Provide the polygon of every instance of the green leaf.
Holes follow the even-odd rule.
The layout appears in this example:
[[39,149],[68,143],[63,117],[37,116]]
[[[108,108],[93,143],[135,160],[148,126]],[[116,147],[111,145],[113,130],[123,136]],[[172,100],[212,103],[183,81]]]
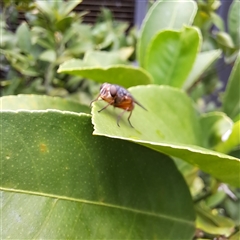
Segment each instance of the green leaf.
[[82,1],[83,0],[73,0],[75,1],[64,2],[60,5],[60,9],[59,10],[60,14],[64,15],[62,16],[68,16],[66,15],[70,14],[70,12],[74,10],[74,8],[78,6]]
[[40,72],[34,67],[27,67],[26,69],[26,65],[20,62],[19,63],[13,64],[11,65],[22,74],[27,76],[34,77],[41,76]]
[[240,113],[238,114],[237,115],[233,120],[235,122],[239,121],[240,119]]
[[240,238],[240,231],[239,231],[233,235],[228,239],[230,240],[239,240]]
[[190,88],[200,77],[207,69],[210,65],[220,57],[222,52],[221,50],[217,49],[218,50],[213,50],[204,52],[200,52],[197,57],[195,61],[191,71],[184,83],[183,88],[184,89],[186,90]]
[[85,66],[84,62],[80,60],[72,59],[60,65],[58,72],[61,73],[66,73],[83,77],[88,78],[101,83],[107,82],[110,83],[115,83],[125,87],[127,87],[144,84],[148,84],[152,82],[152,79],[149,73],[143,69],[131,66],[121,65],[114,65],[107,67],[91,66],[93,67]]
[[231,5],[229,10],[228,17],[228,26],[229,32],[236,46],[239,46],[240,44],[240,27],[239,23],[240,17],[240,3],[238,0],[234,0]]
[[224,21],[223,20],[219,15],[214,12],[211,12],[210,15],[214,25],[221,31],[225,31]]
[[121,59],[124,60],[128,60],[134,52],[134,47],[132,46],[128,46],[130,47],[123,47],[121,48],[117,51],[116,52]]
[[92,136],[92,127],[89,115],[54,111],[26,111],[10,112],[4,111],[1,116],[1,137],[2,141],[1,176],[2,203],[1,207],[2,225],[2,235],[3,239],[120,239],[192,239],[194,232],[194,215],[192,201],[184,180],[169,157],[146,148],[129,142],[114,139]]
[[26,53],[30,53],[32,45],[31,42],[31,34],[28,26],[26,22],[23,22],[17,29],[16,33],[17,35],[17,42],[19,47],[22,51]]
[[190,0],[188,1],[179,0],[175,1],[161,0],[163,1],[156,1],[149,10],[146,16],[142,25],[140,35],[140,39],[137,47],[138,59],[140,66],[144,67],[145,61],[145,57],[148,46],[152,38],[160,31],[166,29],[181,29],[185,25],[191,25],[197,10],[197,6],[195,2]]
[[199,49],[200,43],[200,33],[196,28],[192,27],[184,27],[181,31],[177,31],[167,30],[163,31],[156,35],[156,36],[149,45],[149,51],[147,51],[146,56],[145,69],[152,75],[154,79],[154,83],[174,86],[180,88],[183,84],[192,68]]
[[[221,205],[224,209],[225,210],[225,214],[231,218],[233,220],[238,227],[240,224],[240,213],[239,215],[240,203],[239,198],[240,196],[238,190],[239,189],[235,189],[231,188],[226,190],[228,191],[230,190],[232,197],[227,197]],[[240,158],[240,155],[239,156]]]
[[119,54],[120,53],[116,51],[114,52],[94,51],[89,51],[87,52],[86,52],[83,60],[85,65],[90,67],[95,66],[107,67],[111,65],[117,64],[121,64],[126,63],[126,60],[128,59],[121,59]]
[[53,19],[54,14],[53,7],[54,2],[51,2],[38,0],[36,1],[35,2],[36,8],[43,14],[47,17],[51,19]]
[[217,191],[217,192],[209,196],[206,200],[206,202],[205,202],[207,207],[212,208],[213,208],[221,204],[226,197],[227,196],[225,192],[222,189],[221,191]]
[[182,174],[183,175],[185,180],[189,187],[191,194],[193,198],[203,190],[204,186],[204,184],[198,176],[199,169],[188,163],[187,162],[177,158],[173,158],[174,161],[178,169]]
[[150,85],[146,86],[140,86],[129,89],[133,96],[149,111],[146,111],[136,105],[131,118],[131,122],[134,128],[130,127],[125,115],[120,122],[120,127],[117,126],[116,117],[122,110],[109,108],[99,114],[98,111],[107,104],[102,102],[97,102],[93,104],[92,113],[93,117],[92,119],[94,126],[94,134],[101,135],[113,138],[117,138],[135,142],[155,150],[184,160],[223,181],[236,186],[240,186],[239,175],[240,160],[229,156],[200,147],[198,146],[203,146],[202,130],[200,126],[200,120],[196,113],[192,103],[189,97],[181,91],[167,86],[159,86]]
[[231,129],[229,137],[225,141],[218,144],[215,148],[218,151],[224,153],[228,153],[233,150],[233,149],[239,145],[240,145],[240,120],[236,122],[235,122],[232,129]]
[[[240,159],[240,148],[238,149],[236,149],[230,152],[229,155],[230,155],[236,158]],[[240,220],[239,221],[240,223]]]
[[35,59],[32,57],[34,56],[26,55],[20,53],[14,49],[12,50],[1,50],[1,54],[2,52],[14,68],[20,72],[21,74],[29,76],[37,76],[41,75],[39,69],[35,69]]
[[240,114],[240,51],[237,59],[238,60],[236,60],[230,76],[228,82],[226,90],[224,95],[223,104],[223,110],[227,115],[233,119],[239,114]]
[[1,110],[17,110],[21,109],[30,110],[40,110],[55,109],[59,110],[77,112],[77,113],[81,112],[88,113],[90,112],[90,108],[88,107],[72,101],[58,97],[54,97],[35,95],[19,95],[15,96],[6,96],[1,98],[0,102]]
[[67,16],[69,17],[65,17],[56,22],[56,26],[57,30],[63,32],[64,34],[66,30],[70,28],[71,28],[71,24],[73,23],[74,19],[72,16]]
[[230,218],[225,217],[221,216],[216,213],[214,214],[212,210],[206,206],[202,201],[198,206],[197,204],[195,208],[197,212],[197,218],[196,222],[197,224],[197,228],[201,229],[206,232],[212,234],[222,235],[229,236],[232,232],[234,230],[235,224]]
[[56,52],[53,50],[50,49],[48,50],[43,51],[39,57],[40,60],[49,62],[51,63],[56,61]]
[[219,31],[218,33],[217,31],[216,38],[217,42],[221,45],[220,46],[229,48],[231,48],[229,49],[234,48],[234,44],[232,39],[230,35],[228,33]]
[[203,114],[200,119],[201,126],[204,133],[204,147],[212,149],[217,145],[223,142],[224,140],[223,138],[225,134],[232,130],[233,123],[230,118],[227,117],[224,113],[220,112],[212,112],[204,114]]

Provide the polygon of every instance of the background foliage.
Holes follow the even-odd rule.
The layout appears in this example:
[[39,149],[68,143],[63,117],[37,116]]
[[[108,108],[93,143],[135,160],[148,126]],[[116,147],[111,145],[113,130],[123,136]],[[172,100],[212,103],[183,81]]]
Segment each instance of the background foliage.
[[[151,4],[138,36],[134,28],[129,28],[128,24],[115,21],[110,11],[104,8],[96,24],[92,26],[83,23],[84,13],[76,13],[72,10],[82,1],[51,1],[19,2],[5,1],[1,19],[1,95],[1,183],[1,206],[2,225],[1,238],[25,238],[117,239],[239,239],[240,220],[240,161],[240,134],[240,58],[239,49],[240,27],[238,21],[240,14],[239,2],[234,0],[228,14],[228,32],[217,10],[220,5],[219,1],[158,1]],[[129,127],[125,114],[117,127],[116,117],[122,110],[109,108],[99,114],[98,110],[105,105],[102,101],[94,103],[90,114],[89,103],[98,92],[99,84],[105,82],[114,83],[128,88],[135,98],[145,106],[146,111],[136,106],[131,119],[134,128]],[[215,63],[220,57],[233,66],[225,92],[220,83]],[[9,27],[14,20],[9,13],[20,8],[25,10],[27,21],[20,24],[14,33]],[[206,100],[212,92],[217,92],[218,102]]]

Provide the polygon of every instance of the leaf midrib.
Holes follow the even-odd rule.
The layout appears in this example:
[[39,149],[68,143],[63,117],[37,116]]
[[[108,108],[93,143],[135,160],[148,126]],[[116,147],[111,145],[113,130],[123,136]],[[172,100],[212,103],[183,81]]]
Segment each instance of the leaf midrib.
[[112,204],[105,203],[87,200],[57,195],[32,191],[21,190],[19,189],[15,189],[0,187],[0,190],[9,192],[26,194],[30,195],[34,195],[44,197],[54,198],[60,200],[64,200],[82,203],[100,206],[118,209],[144,215],[148,215],[148,216],[166,219],[172,221],[180,222],[183,223],[191,225],[195,225],[193,224],[195,223],[189,220],[186,220],[171,216],[169,216],[162,214],[157,214],[152,212],[144,211],[139,210],[127,207],[120,206]]

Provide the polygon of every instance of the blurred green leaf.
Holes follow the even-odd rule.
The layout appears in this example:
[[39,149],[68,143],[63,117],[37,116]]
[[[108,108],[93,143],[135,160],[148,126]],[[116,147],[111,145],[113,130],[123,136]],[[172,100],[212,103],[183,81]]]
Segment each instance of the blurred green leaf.
[[69,17],[64,17],[64,18],[59,20],[59,21],[56,22],[56,28],[58,31],[65,32],[66,29],[71,28],[71,25],[74,20],[72,16],[67,16]]
[[13,67],[17,70],[22,74],[27,76],[36,77],[40,75],[39,72],[40,71],[38,71],[33,67],[29,67],[26,69],[25,70],[25,66],[20,63],[18,64],[13,64]]
[[217,145],[221,143],[223,143],[224,139],[223,138],[224,134],[225,134],[231,131],[233,124],[232,120],[225,115],[224,113],[220,112],[212,112],[204,114],[203,114],[200,119],[201,127],[204,134],[204,147],[212,149]]
[[113,65],[108,67],[94,66],[85,66],[85,64],[82,60],[72,59],[60,65],[58,72],[61,73],[66,73],[83,77],[88,78],[101,83],[107,82],[111,83],[115,83],[125,87],[128,87],[136,85],[147,84],[151,83],[152,79],[149,73],[143,69],[131,66],[121,65]]
[[197,221],[196,219],[197,228],[201,229],[206,232],[212,234],[223,235],[228,236],[233,232],[235,225],[235,223],[229,218],[222,216],[219,215],[206,206],[202,201],[201,203],[195,206],[195,207],[197,214]]
[[219,31],[216,35],[216,38],[217,42],[221,45],[219,46],[230,48],[234,48],[234,44],[231,37],[228,33]]
[[11,64],[11,66],[22,74],[24,75],[31,76],[37,76],[41,75],[41,70],[37,69],[35,65],[36,64],[35,61],[34,57],[31,55],[25,55],[19,52],[19,49],[13,49],[9,50],[3,50],[1,51]]
[[223,20],[219,15],[214,12],[211,12],[210,15],[212,19],[214,25],[221,31],[225,31],[224,21]]
[[54,50],[48,49],[50,50],[43,51],[39,57],[40,60],[49,62],[51,63],[56,61],[56,52]]
[[240,114],[240,52],[239,52],[237,60],[236,60],[230,76],[228,82],[226,90],[224,95],[223,104],[223,110],[227,115],[233,119],[239,114]]
[[35,4],[36,6],[39,11],[50,19],[53,19],[54,14],[52,5],[53,5],[54,2],[44,1],[39,0],[35,1]]
[[153,5],[149,10],[145,18],[141,28],[140,37],[138,44],[137,51],[138,55],[138,59],[140,66],[144,67],[146,53],[148,49],[149,44],[152,38],[160,31],[166,29],[181,29],[185,25],[190,25],[193,20],[197,10],[197,6],[195,2],[190,0],[188,1],[179,0],[175,1],[161,0],[163,1],[156,1]]
[[129,59],[134,52],[134,47],[130,46],[131,47],[123,47],[121,48],[117,51],[116,51],[121,59],[125,60]]
[[181,31],[177,31],[167,30],[163,31],[156,35],[150,44],[146,53],[145,62],[145,69],[152,75],[154,79],[154,83],[159,84],[163,84],[181,88],[183,84],[192,68],[200,46],[200,42],[201,37],[199,32],[196,28],[190,27],[184,27]]
[[237,149],[236,149],[230,152],[229,155],[234,157],[240,159],[240,148],[239,148]]
[[236,225],[240,226],[240,216],[239,212],[240,206],[240,200],[238,197],[237,201],[235,198],[234,200],[228,197],[228,198],[225,199],[223,204],[221,205],[223,206],[225,210],[227,215],[232,219],[235,221]]
[[31,110],[40,110],[55,109],[59,110],[77,112],[77,113],[81,112],[88,113],[90,112],[90,108],[86,106],[80,104],[76,102],[61,98],[57,97],[53,97],[36,95],[18,95],[16,96],[10,96],[2,97],[0,102],[1,106],[0,110],[16,110],[20,109]]
[[3,111],[1,117],[1,133],[2,145],[1,172],[2,207],[1,211],[2,221],[2,237],[13,239],[104,239],[163,239],[191,239],[194,233],[194,215],[192,201],[184,180],[169,157],[133,143],[114,139],[92,136],[92,128],[90,115],[56,111]]
[[223,191],[217,191],[217,192],[213,194],[206,199],[206,203],[205,201],[207,207],[212,208],[213,208],[220,204],[226,197],[226,193]]
[[235,121],[233,122],[236,122],[240,120],[240,113],[238,114],[237,115],[233,120]]
[[239,240],[240,238],[240,231],[239,231],[233,235],[228,239],[230,240]]
[[215,148],[215,150],[224,153],[228,153],[233,150],[233,149],[239,145],[240,145],[240,120],[236,122],[235,122],[232,129],[229,131],[230,135],[224,142],[218,144]]
[[200,52],[197,57],[195,61],[191,71],[186,80],[183,86],[183,89],[188,89],[195,83],[211,64],[219,58],[222,52],[218,49],[214,50],[204,52]]
[[192,165],[187,162],[177,158],[173,158],[175,163],[177,166],[177,167],[184,177],[185,180],[189,187],[193,199],[199,194],[203,191],[204,187],[204,183],[202,179],[199,176],[198,178],[199,171],[200,170],[196,167]]
[[[198,176],[196,176],[193,180],[191,185],[189,186],[191,194],[192,194],[193,199],[198,199],[198,196],[201,196],[205,188],[205,186],[204,182],[202,178]],[[197,171],[197,175],[199,172],[200,171]]]
[[118,51],[109,52],[101,51],[87,51],[85,54],[83,61],[84,61],[85,66],[90,66],[88,67],[95,66],[108,67],[108,66],[116,64],[122,64],[126,63],[126,58],[124,59],[123,57],[121,60],[121,57]]
[[69,14],[74,10],[74,8],[78,6],[82,1],[83,0],[75,0],[73,1],[63,2],[60,6],[59,12],[64,16],[68,15]]
[[9,84],[9,86],[8,87],[3,89],[1,92],[1,96],[12,95],[16,93],[16,91],[21,84],[22,80],[23,79],[15,77],[11,79],[12,80],[8,82]]
[[234,0],[231,5],[228,14],[228,26],[229,32],[235,44],[235,45],[239,47],[240,43],[240,27],[239,23],[240,13],[240,3],[238,0]]
[[120,121],[120,127],[117,126],[116,117],[123,110],[117,109],[114,110],[110,107],[101,113],[97,112],[107,103],[99,102],[93,103],[92,113],[93,117],[92,119],[94,126],[94,134],[106,136],[112,138],[117,138],[135,142],[155,150],[184,160],[210,174],[222,181],[236,186],[240,186],[239,175],[240,160],[229,156],[200,147],[203,146],[203,134],[200,125],[200,120],[192,104],[191,99],[181,91],[167,86],[159,86],[150,85],[146,86],[140,86],[128,89],[133,95],[148,111],[136,106],[131,118],[131,122],[134,128],[131,128],[125,117]]
[[31,34],[28,26],[26,22],[23,22],[17,29],[16,33],[17,35],[17,43],[19,47],[22,51],[26,53],[30,53],[32,45],[31,42]]
[[217,10],[221,5],[221,1],[217,0],[207,0],[208,5],[212,8],[210,9],[214,11]]
[[5,49],[10,49],[16,46],[17,39],[14,34],[10,31],[6,30],[7,26],[6,28],[6,24],[3,20],[3,16],[1,20],[0,18],[0,24],[1,38],[0,45],[1,49],[0,50]]

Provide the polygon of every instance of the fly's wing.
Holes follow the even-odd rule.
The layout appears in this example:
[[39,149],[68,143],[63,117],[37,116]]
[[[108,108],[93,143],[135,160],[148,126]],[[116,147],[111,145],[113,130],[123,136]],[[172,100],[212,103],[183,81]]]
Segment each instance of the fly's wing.
[[148,111],[148,110],[135,99],[133,97],[133,102],[140,106],[141,107],[145,110]]

